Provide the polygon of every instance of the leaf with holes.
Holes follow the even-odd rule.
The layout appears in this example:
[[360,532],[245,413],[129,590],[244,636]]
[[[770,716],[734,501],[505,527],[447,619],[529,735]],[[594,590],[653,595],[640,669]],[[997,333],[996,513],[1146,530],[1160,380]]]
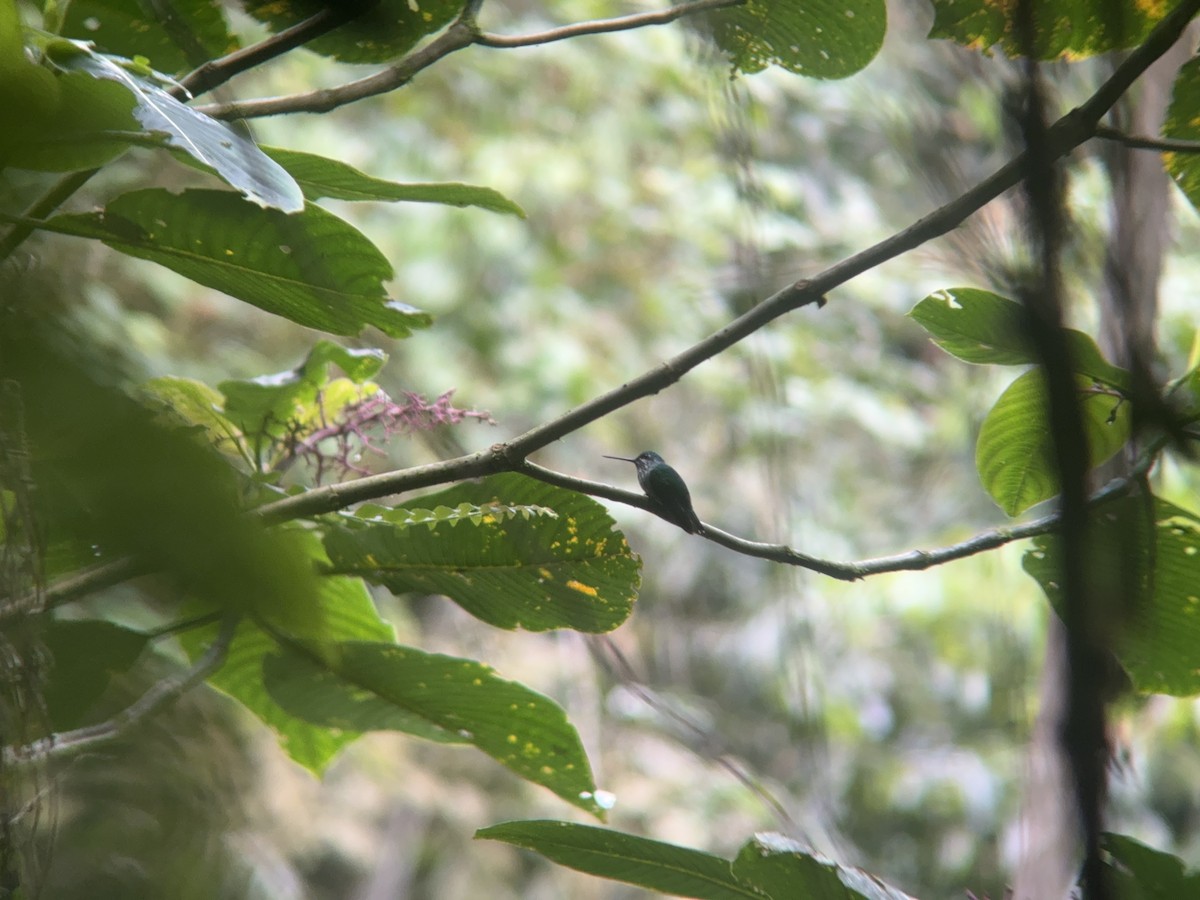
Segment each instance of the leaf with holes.
[[886,29],[886,8],[883,0],[748,0],[744,4],[707,14],[699,20],[701,27],[709,31],[717,44],[731,59],[734,69],[746,73],[756,73],[774,64],[796,74],[825,79],[843,78],[861,70],[872,60],[881,47]]
[[637,594],[640,563],[602,505],[586,496],[514,474],[502,474],[413,500],[421,509],[458,508],[462,503],[480,507],[538,506],[554,510],[556,516],[515,517],[491,514],[477,520],[455,518],[417,529],[380,518],[326,520],[325,544],[334,572],[360,576],[398,593],[444,594],[481,620],[502,628],[523,628],[534,632],[565,627],[587,632],[604,632],[616,628],[628,617]]
[[264,664],[265,685],[273,700],[293,715],[329,728],[429,730],[474,745],[525,779],[546,787],[571,804],[601,817],[604,812],[594,799],[595,788],[587,758],[575,729],[557,704],[523,685],[499,678],[490,667],[475,661],[436,654],[393,644],[351,641],[317,646],[296,645],[269,656]]
[[392,277],[393,269],[381,252],[353,226],[312,204],[294,216],[258,207],[227,191],[189,190],[177,195],[155,187],[124,194],[111,201],[102,212],[57,216],[48,223],[52,230],[100,240],[127,255],[156,262],[188,278],[306,326],[337,334],[352,335],[371,325],[393,337],[409,336],[411,329],[430,325],[428,314],[387,297],[383,283]]

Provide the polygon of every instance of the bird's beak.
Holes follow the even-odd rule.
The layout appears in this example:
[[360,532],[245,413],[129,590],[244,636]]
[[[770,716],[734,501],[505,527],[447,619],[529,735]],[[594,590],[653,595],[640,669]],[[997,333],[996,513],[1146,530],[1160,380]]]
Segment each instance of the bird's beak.
[[605,458],[630,462],[635,464],[636,460],[635,459],[616,456],[602,455]]

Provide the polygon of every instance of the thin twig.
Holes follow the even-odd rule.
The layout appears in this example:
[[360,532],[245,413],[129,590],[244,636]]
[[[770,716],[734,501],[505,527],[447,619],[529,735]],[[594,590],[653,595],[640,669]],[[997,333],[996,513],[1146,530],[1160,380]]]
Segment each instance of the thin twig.
[[228,81],[237,75],[299,47],[361,16],[378,4],[378,0],[367,2],[335,4],[328,5],[312,16],[249,47],[239,49],[223,57],[203,63],[179,82],[180,87],[193,97],[203,94]]
[[1200,141],[1178,139],[1156,138],[1140,135],[1131,135],[1110,126],[1101,125],[1096,128],[1096,137],[1115,142],[1136,149],[1144,149],[1162,152],[1183,153],[1191,154],[1200,153]]
[[194,665],[181,675],[159,681],[131,705],[104,722],[50,736],[23,747],[9,747],[4,749],[5,765],[34,763],[53,757],[74,753],[117,738],[150,716],[165,708],[220,669],[224,662],[238,623],[238,617],[230,615],[225,618],[218,636]]
[[449,55],[474,45],[496,48],[525,47],[551,43],[569,38],[666,24],[688,15],[741,5],[746,0],[696,0],[660,11],[574,24],[530,35],[512,37],[479,32],[472,7],[467,7],[459,17],[431,41],[415,50],[391,66],[369,76],[331,88],[278,97],[200,106],[197,110],[218,119],[246,119],[297,113],[323,113],[364,99],[393,91],[407,84],[420,72]]

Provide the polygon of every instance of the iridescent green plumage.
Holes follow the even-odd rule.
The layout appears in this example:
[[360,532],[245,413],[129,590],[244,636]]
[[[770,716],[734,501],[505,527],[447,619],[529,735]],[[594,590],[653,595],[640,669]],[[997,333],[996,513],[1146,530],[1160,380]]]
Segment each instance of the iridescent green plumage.
[[682,528],[689,533],[703,532],[704,527],[693,509],[689,491],[684,481],[677,471],[665,462],[660,455],[652,451],[646,451],[633,458],[610,456],[605,457],[635,463],[639,483],[646,495],[651,500],[662,517]]

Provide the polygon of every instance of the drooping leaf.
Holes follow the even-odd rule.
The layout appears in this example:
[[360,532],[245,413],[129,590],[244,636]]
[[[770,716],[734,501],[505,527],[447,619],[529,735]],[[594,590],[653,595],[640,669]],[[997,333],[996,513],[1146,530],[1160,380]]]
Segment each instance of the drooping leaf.
[[188,190],[178,195],[153,187],[124,194],[111,201],[102,212],[57,216],[48,222],[52,229],[100,240],[126,254],[155,262],[191,279],[300,324],[335,334],[354,335],[370,324],[392,337],[403,337],[431,322],[427,314],[387,297],[383,285],[394,273],[386,258],[364,235],[344,221],[312,204],[294,216],[258,207],[226,191]]
[[55,46],[60,48],[51,57],[57,66],[68,72],[82,72],[94,78],[119,83],[134,99],[133,114],[145,131],[164,135],[166,144],[211,170],[255,204],[285,212],[296,212],[304,209],[304,197],[299,187],[285,169],[260,150],[250,139],[227,124],[211,118],[179,102],[143,71],[145,67],[122,59],[94,53],[85,43],[60,41]]
[[[1031,54],[1040,59],[1076,59],[1136,45],[1142,41],[1151,29],[1171,8],[1168,4],[1154,5],[1127,0],[1046,0],[1032,5],[1035,34]],[[1025,56],[1031,49],[1023,46],[1015,27],[1015,6],[974,0],[934,0],[935,22],[929,37],[950,39],[969,47],[986,51],[998,44],[1010,56]]]
[[[306,49],[349,63],[380,63],[392,60],[411,49],[424,37],[440,30],[463,10],[463,0],[382,0],[376,5],[371,5],[367,12],[331,32],[305,44]],[[337,6],[318,0],[245,0],[243,6],[248,12],[275,32],[291,27],[317,13]]]
[[[537,853],[553,861],[581,872],[635,885],[674,896],[715,900],[762,900],[766,895],[743,883],[733,874],[729,860],[704,852],[609,829],[550,820],[508,822],[477,830],[476,838],[502,841]],[[777,895],[781,898],[806,896],[793,893]]]
[[328,418],[338,412],[326,403],[317,411],[315,405],[319,395],[329,387],[329,365],[336,365],[354,384],[368,386],[367,380],[377,374],[387,359],[387,355],[378,349],[349,349],[327,340],[321,340],[313,348],[303,363],[292,370],[251,379],[223,381],[219,386],[224,398],[224,413],[249,434],[281,435],[305,418],[305,411],[311,408]]
[[397,201],[433,203],[463,207],[472,206],[525,218],[525,213],[517,204],[490,188],[454,183],[398,183],[369,176],[343,162],[299,151],[264,146],[264,151],[283,166],[297,180],[307,199],[314,200],[324,197],[350,201]]
[[[1128,514],[1109,514],[1110,503],[1098,509],[1090,537],[1087,572],[1094,596],[1088,602],[1097,603],[1115,585],[1119,587],[1123,609],[1105,611],[1105,618],[1113,624],[1116,655],[1138,691],[1185,696],[1200,694],[1200,566],[1200,516],[1162,500],[1154,500],[1153,547],[1149,538],[1137,541],[1144,517],[1141,499],[1133,499]],[[1054,608],[1062,610],[1058,541],[1054,536],[1038,537],[1022,561],[1026,571],[1037,580]],[[1137,602],[1138,585],[1149,598]]]
[[[280,651],[277,641],[251,622],[245,621],[239,625],[222,669],[209,678],[209,682],[244,705],[275,732],[282,748],[294,761],[319,775],[340,749],[358,736],[354,730],[314,724],[287,712],[273,699],[264,682],[264,659]],[[328,577],[319,580],[318,603],[323,625],[322,638],[332,641],[355,640],[391,640],[394,636],[391,626],[380,618],[368,592],[360,579]],[[215,627],[185,634],[181,639],[192,659],[198,658],[217,633]]]
[[1183,860],[1176,856],[1152,848],[1127,836],[1106,832],[1102,837],[1102,846],[1107,855],[1106,861],[1115,895],[1123,900],[1174,900],[1178,898],[1200,896],[1200,871],[1186,868]]
[[52,661],[49,676],[43,695],[52,729],[59,732],[82,725],[88,711],[107,688],[113,675],[128,671],[149,642],[146,635],[106,621],[88,620],[54,620],[43,630],[41,637]]
[[512,517],[507,515],[485,516],[478,523],[456,519],[416,528],[384,519],[361,520],[348,517],[329,521],[324,541],[335,573],[359,575],[399,593],[444,594],[481,620],[500,627],[538,631],[565,627],[587,632],[605,632],[617,627],[628,617],[638,589],[640,563],[602,505],[588,497],[518,475],[502,474],[415,499],[422,509],[455,508],[464,503],[478,507],[525,505],[553,509],[557,516]]
[[[976,467],[985,490],[1007,515],[1014,516],[1037,503],[1055,496],[1059,489],[1052,434],[1047,420],[1047,401],[1044,379],[1040,370],[1032,370],[1018,377],[997,400],[982,424],[976,447]],[[1091,466],[1096,466],[1108,459],[1127,442],[1130,432],[1129,404],[1105,391],[1097,391],[1087,379],[1078,379],[1080,405],[1089,446]]]
[[[940,347],[963,361],[979,364],[1024,365],[1038,363],[1038,357],[1028,338],[1020,305],[989,291],[972,288],[951,288],[936,292],[921,300],[909,313],[932,337]],[[1128,389],[1129,373],[1106,361],[1094,341],[1084,333],[1068,329],[1066,333],[1074,369],[1079,374],[1120,389]]]
[[786,898],[810,898],[824,900],[914,900],[910,896],[860,869],[841,865],[808,849],[794,841],[775,834],[760,834],[743,846],[732,864],[733,875],[741,882],[757,889],[764,895],[779,900]]
[[811,77],[829,79],[846,77],[864,68],[881,48],[886,28],[886,8],[883,0],[748,0],[744,4],[710,13],[703,17],[703,27],[710,31],[715,41],[730,57],[735,70],[750,74],[775,65],[794,73]]
[[[168,22],[147,13],[147,5],[141,0],[70,0],[62,33],[69,37],[93,41],[102,51],[130,58],[141,56],[160,71],[178,73],[195,67],[208,59],[226,55],[237,48],[237,41],[229,31],[221,4],[205,0],[171,0],[172,21]],[[190,57],[186,47],[191,47],[200,58]]]
[[307,654],[298,649],[271,655],[265,661],[266,686],[273,699],[292,714],[318,724],[339,727],[398,729],[429,736],[430,728],[470,743],[526,779],[545,787],[577,807],[602,817],[603,811],[594,798],[595,787],[586,755],[577,733],[558,704],[523,685],[499,678],[490,667],[474,661],[435,654],[393,644],[350,641],[320,646],[320,651]]

